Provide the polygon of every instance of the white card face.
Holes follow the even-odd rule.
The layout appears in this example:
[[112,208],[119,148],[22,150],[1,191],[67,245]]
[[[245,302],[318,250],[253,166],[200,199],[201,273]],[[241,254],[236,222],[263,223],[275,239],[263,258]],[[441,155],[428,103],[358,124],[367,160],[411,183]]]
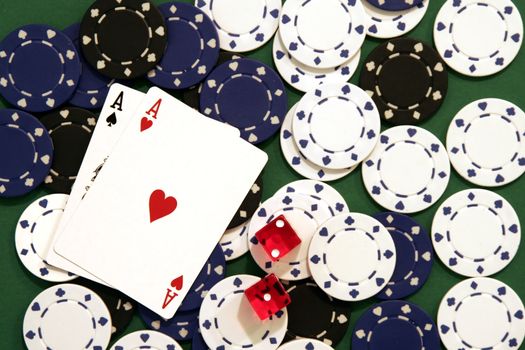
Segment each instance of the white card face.
[[54,247],[57,252],[136,300],[162,317],[171,319],[247,193],[267,162],[267,154],[238,137],[238,132],[234,133],[217,122],[202,115],[157,88],[151,88],[132,121],[99,174],[96,182],[67,225]]
[[103,284],[107,284],[58,254],[53,249],[58,237],[93,183],[98,173],[129,123],[134,113],[146,94],[123,85],[115,83],[110,88],[89,145],[80,168],[59,225],[49,245],[47,252],[46,260],[49,264]]

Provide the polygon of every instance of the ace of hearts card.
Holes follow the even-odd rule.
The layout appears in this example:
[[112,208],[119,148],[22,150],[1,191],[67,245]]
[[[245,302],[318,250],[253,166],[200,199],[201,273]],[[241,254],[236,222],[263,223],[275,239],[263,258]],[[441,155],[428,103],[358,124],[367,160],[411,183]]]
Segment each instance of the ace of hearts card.
[[56,252],[129,296],[166,319],[173,316],[239,206],[267,162],[267,154],[238,137],[238,131],[205,117],[158,88],[151,88],[84,199],[78,207],[55,244]]

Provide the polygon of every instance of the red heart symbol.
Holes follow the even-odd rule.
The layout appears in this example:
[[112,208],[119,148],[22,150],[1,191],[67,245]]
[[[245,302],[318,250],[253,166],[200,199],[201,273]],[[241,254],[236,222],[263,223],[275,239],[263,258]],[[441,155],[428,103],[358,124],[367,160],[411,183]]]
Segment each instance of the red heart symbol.
[[172,213],[176,209],[177,205],[177,200],[173,197],[166,197],[163,190],[158,189],[152,192],[150,196],[149,203],[150,219],[150,223],[155,221]]
[[140,131],[142,132],[150,128],[153,124],[153,122],[148,119],[149,118],[143,117],[141,120],[141,129]]
[[183,277],[182,275],[172,280],[171,285],[171,286],[177,290],[181,290],[183,286]]

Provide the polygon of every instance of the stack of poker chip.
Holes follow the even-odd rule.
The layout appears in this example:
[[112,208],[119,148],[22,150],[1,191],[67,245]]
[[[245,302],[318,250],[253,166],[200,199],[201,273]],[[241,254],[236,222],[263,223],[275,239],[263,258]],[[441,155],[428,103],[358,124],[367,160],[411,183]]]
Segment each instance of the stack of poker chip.
[[305,2],[300,0],[289,0],[284,3],[281,13],[279,27],[273,47],[273,58],[278,70],[286,81],[295,88],[304,92],[310,91],[320,83],[343,83],[349,80],[356,68],[360,57],[360,50],[366,35],[366,28],[368,21],[364,7],[361,1],[315,0]]
[[[80,21],[62,30],[43,24],[27,24],[12,31],[0,43],[0,94],[12,108],[0,110],[0,197],[20,197],[42,185],[50,193],[33,200],[22,213],[14,233],[14,244],[21,264],[35,277],[56,284],[39,293],[28,306],[23,323],[23,336],[28,349],[107,349],[111,338],[125,330],[137,310],[147,330],[133,332],[116,341],[110,349],[152,348],[182,350],[178,342],[192,341],[192,349],[333,350],[349,332],[352,349],[440,349],[440,340],[447,349],[519,349],[525,337],[525,310],[519,294],[512,287],[492,277],[510,265],[519,252],[521,229],[518,213],[501,194],[477,187],[447,194],[452,169],[469,184],[497,189],[518,179],[525,170],[525,112],[515,103],[499,98],[483,97],[464,106],[451,118],[445,142],[425,129],[426,122],[439,113],[449,92],[449,70],[474,79],[502,72],[517,56],[522,44],[523,26],[518,8],[509,0],[450,0],[443,2],[433,22],[433,44],[405,36],[425,18],[431,0],[273,0],[195,0],[194,5],[172,1],[156,6],[148,0],[95,0]],[[83,280],[44,261],[46,243],[59,221],[97,122],[97,110],[101,108],[111,85],[116,82],[132,83],[142,77],[150,84],[181,94],[183,101],[209,118],[237,127],[245,141],[265,147],[279,131],[283,158],[303,179],[288,184],[263,201],[262,175],[254,184],[172,319],[163,319],[112,288]],[[241,273],[226,278],[226,263],[249,252],[262,273],[274,273],[284,285],[293,303],[263,322],[255,317],[242,293],[261,278]],[[444,295],[435,319],[416,304],[404,299],[418,292],[429,278],[435,257],[450,271],[464,278]],[[301,237],[302,245],[277,261],[270,260],[255,237],[256,232],[282,213]],[[385,211],[369,215],[351,211],[341,193],[325,182],[340,180],[360,167],[364,191]],[[349,329],[354,302],[379,299],[359,316],[353,329]],[[409,214],[435,209],[431,226],[428,231]],[[249,53],[266,45],[271,48],[274,65],[254,59],[261,55]],[[366,37],[384,39],[363,58],[360,51]],[[289,86],[305,94],[289,109]],[[359,67],[358,85],[348,83]],[[66,321],[70,336],[63,336]]]
[[286,117],[281,130],[280,138],[282,152],[289,165],[302,176],[315,180],[326,181],[337,180],[349,174],[365,159],[370,155],[377,143],[380,132],[380,119],[378,110],[373,100],[364,90],[357,86],[349,83],[337,83],[335,84],[322,84],[304,95],[295,106],[291,108]]

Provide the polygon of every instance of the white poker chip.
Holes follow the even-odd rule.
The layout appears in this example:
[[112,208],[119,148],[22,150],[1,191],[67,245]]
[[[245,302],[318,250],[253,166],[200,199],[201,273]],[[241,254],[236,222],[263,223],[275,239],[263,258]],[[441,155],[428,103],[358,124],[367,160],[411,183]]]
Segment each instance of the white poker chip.
[[461,281],[449,290],[442,300],[438,310],[437,323],[441,340],[447,349],[491,349],[496,350],[519,349],[525,336],[525,319],[523,302],[513,289],[504,283],[492,278],[478,277]]
[[462,74],[469,76],[478,77],[492,75],[506,68],[516,57],[522,44],[523,30],[522,19],[517,7],[509,0],[463,0],[459,1],[445,1],[437,15],[434,26],[434,43],[443,60],[453,69]]
[[321,341],[314,339],[306,338],[298,339],[287,342],[279,347],[278,350],[334,350],[331,346]]
[[291,193],[307,195],[317,200],[325,203],[329,206],[333,216],[348,211],[348,205],[343,197],[336,189],[329,185],[319,181],[311,180],[297,180],[286,185],[277,190],[274,196],[282,196]]
[[61,284],[50,287],[39,294],[30,304],[25,314],[23,324],[23,332],[24,340],[28,350],[39,350],[106,349],[110,340],[112,329],[110,313],[103,301],[96,293],[82,286],[73,284]]
[[456,273],[469,277],[488,276],[500,271],[510,263],[517,253],[521,238],[521,230],[518,216],[510,203],[496,193],[482,189],[468,189],[457,193],[445,200],[438,209],[434,217],[432,225],[432,240],[436,253],[444,264]]
[[280,143],[282,152],[290,167],[299,174],[309,179],[324,181],[333,181],[341,178],[352,172],[358,166],[354,166],[346,169],[331,169],[325,168],[311,162],[302,155],[298,148],[294,138],[292,127],[293,116],[297,106],[297,104],[290,109],[285,118],[282,125],[280,135]]
[[[301,280],[311,276],[308,266],[308,247],[312,238],[318,227],[332,216],[332,212],[328,204],[319,201],[312,197],[299,194],[289,193],[283,193],[274,196],[264,202],[257,210],[250,222],[248,237],[249,239],[249,246],[252,256],[259,267],[268,273],[274,273],[279,279],[288,280]],[[272,261],[257,240],[255,234],[268,223],[280,215],[284,215],[287,220],[301,239],[301,244],[277,261]]]
[[375,104],[369,95],[358,86],[351,84],[331,84],[321,86],[303,96],[297,105],[292,124],[293,136],[300,152],[310,161],[320,166],[331,169],[344,169],[356,165],[368,156],[376,145],[380,131],[380,116]]
[[111,348],[111,350],[133,350],[140,349],[163,350],[182,350],[182,347],[172,338],[160,332],[148,330],[141,330],[126,335],[119,339]]
[[414,126],[398,126],[386,130],[380,136],[378,144],[368,159],[363,162],[362,171],[363,182],[370,196],[380,205],[389,210],[402,213],[412,213],[424,210],[436,202],[443,194],[448,184],[450,176],[450,165],[447,153],[445,148],[438,138],[428,131],[422,128]]
[[275,33],[278,27],[280,13],[282,5],[281,0],[263,0],[257,1],[235,0],[195,0],[195,5],[209,16],[212,20],[217,28],[221,49],[232,52],[244,52],[253,50],[260,47],[270,40]]
[[231,229],[225,231],[219,242],[224,253],[226,261],[230,261],[238,258],[244,255],[249,251],[248,239],[248,230],[250,221],[248,220],[247,222]]
[[321,84],[340,83],[345,83],[352,77],[356,70],[359,63],[360,55],[360,50],[348,60],[341,65],[331,68],[316,68],[308,66],[296,60],[287,50],[282,42],[279,32],[274,36],[273,47],[273,60],[278,71],[286,82],[298,90],[304,92],[308,92],[314,89]]
[[67,202],[69,195],[63,194],[50,194],[37,199],[28,206],[24,211],[18,221],[15,232],[15,244],[17,253],[23,265],[34,275],[44,280],[52,282],[65,282],[75,279],[77,276],[71,273],[47,264],[45,257],[49,249],[51,249],[50,244],[57,228]]
[[367,18],[361,1],[331,0],[287,0],[283,5],[279,27],[279,31],[283,43],[287,51],[297,60],[308,66],[319,68],[330,68],[342,65],[359,51],[365,39]]
[[513,103],[504,100],[493,98],[488,98],[475,101],[467,105],[458,112],[450,124],[447,135],[447,148],[451,163],[457,172],[465,179],[479,186],[492,187],[505,185],[515,180],[525,172],[525,112]]
[[366,299],[380,292],[390,280],[394,272],[396,261],[396,251],[394,241],[386,228],[377,220],[369,216],[358,213],[342,213],[328,220],[317,231],[311,241],[308,256],[309,265],[312,276],[321,289],[334,298],[347,301],[357,301]]
[[425,0],[418,5],[405,10],[395,11],[389,11],[378,8],[374,6],[365,0],[362,3],[368,18],[367,35],[378,38],[382,38],[384,39],[397,37],[407,33],[416,27],[424,17],[429,5],[429,0]]
[[253,309],[244,293],[247,288],[260,281],[259,277],[248,275],[234,275],[219,282],[210,290],[204,299],[199,313],[200,331],[204,340],[210,349],[236,350],[241,349],[264,350],[273,350],[277,348],[284,338],[288,323],[288,317],[286,307],[262,322]]

